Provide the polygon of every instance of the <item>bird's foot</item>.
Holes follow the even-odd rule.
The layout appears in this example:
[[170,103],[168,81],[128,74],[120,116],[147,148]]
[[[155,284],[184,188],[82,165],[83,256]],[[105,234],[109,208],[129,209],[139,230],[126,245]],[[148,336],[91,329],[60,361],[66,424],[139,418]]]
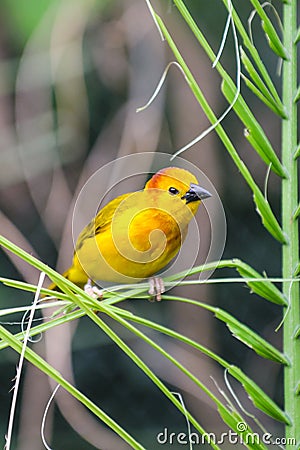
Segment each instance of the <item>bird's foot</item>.
[[89,278],[87,282],[84,286],[84,291],[91,297],[95,299],[102,299],[103,295],[103,292],[97,286],[93,285],[92,284],[92,280],[90,279]]
[[161,301],[162,297],[161,295],[165,292],[165,287],[162,278],[157,277],[153,277],[149,279],[149,289],[148,293],[150,294],[150,298],[151,302],[152,300]]

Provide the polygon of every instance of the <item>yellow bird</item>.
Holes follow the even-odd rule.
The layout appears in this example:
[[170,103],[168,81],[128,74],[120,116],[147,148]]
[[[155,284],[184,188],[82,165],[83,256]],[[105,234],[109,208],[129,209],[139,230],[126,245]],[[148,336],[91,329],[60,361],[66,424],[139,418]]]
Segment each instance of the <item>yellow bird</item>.
[[[90,283],[99,280],[106,282],[133,283],[153,276],[167,265],[177,254],[187,234],[189,223],[195,214],[202,200],[211,196],[209,192],[198,185],[196,177],[188,171],[177,167],[168,167],[157,172],[146,184],[143,190],[122,195],[113,200],[101,209],[96,216],[79,234],[75,248],[72,266],[62,275],[91,294],[101,295],[98,288]],[[164,289],[162,281],[157,277],[151,279],[149,293],[159,300]],[[55,289],[56,285],[52,284],[49,289]]]

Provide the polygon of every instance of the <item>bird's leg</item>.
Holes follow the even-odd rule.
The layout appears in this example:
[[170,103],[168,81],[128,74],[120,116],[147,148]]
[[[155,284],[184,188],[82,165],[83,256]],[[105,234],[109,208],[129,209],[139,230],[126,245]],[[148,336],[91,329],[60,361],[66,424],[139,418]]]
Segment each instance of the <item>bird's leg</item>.
[[103,292],[97,286],[93,285],[92,284],[92,280],[90,279],[89,278],[87,282],[84,286],[84,291],[91,297],[95,299],[101,299],[103,296]]
[[149,280],[149,291],[148,291],[151,297],[151,299],[153,299],[157,301],[161,301],[162,297],[161,296],[165,291],[165,287],[162,278],[156,277],[151,277]]

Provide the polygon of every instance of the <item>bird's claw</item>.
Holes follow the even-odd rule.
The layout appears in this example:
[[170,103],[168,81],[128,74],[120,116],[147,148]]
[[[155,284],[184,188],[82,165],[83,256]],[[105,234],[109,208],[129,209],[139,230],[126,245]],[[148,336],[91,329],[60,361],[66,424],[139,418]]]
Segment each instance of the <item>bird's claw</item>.
[[91,297],[95,299],[101,299],[103,296],[103,292],[97,286],[93,285],[92,286],[92,282],[89,278],[87,282],[84,286],[84,291]]
[[161,301],[162,298],[161,293],[162,295],[165,291],[165,288],[164,283],[162,279],[158,277],[153,277],[149,279],[149,288],[148,292],[150,295],[151,296],[150,299],[151,300]]

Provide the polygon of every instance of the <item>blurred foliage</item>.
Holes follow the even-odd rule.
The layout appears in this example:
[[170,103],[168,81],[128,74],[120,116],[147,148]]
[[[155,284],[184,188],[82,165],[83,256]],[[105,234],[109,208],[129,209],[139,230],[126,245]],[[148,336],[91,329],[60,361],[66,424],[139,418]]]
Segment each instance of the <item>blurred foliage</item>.
[[8,19],[9,28],[14,31],[10,35],[14,39],[16,46],[26,42],[41,21],[45,13],[50,6],[54,6],[58,4],[58,2],[54,0],[29,0],[26,2],[19,2],[16,0],[3,0],[1,6],[2,12]]

